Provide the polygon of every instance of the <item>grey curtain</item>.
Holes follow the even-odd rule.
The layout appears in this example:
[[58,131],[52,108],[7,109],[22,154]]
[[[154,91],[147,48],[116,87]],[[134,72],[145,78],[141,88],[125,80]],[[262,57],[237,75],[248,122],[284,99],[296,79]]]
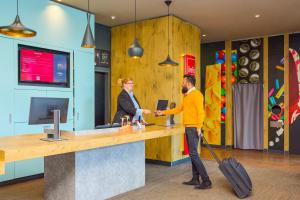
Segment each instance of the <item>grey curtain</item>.
[[233,103],[232,101],[233,109],[233,119],[234,141],[234,147],[242,149],[250,149],[263,150],[263,88],[262,84],[235,84],[233,87]]

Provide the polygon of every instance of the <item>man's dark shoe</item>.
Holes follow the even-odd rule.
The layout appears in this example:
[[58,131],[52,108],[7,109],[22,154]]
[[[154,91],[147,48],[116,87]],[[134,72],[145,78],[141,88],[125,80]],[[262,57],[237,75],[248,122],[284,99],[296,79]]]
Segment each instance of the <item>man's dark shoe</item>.
[[196,186],[200,184],[199,178],[192,178],[190,181],[184,182],[181,184],[188,185],[195,185]]
[[197,186],[195,186],[195,189],[208,189],[212,188],[212,182],[209,180],[205,180],[207,181],[204,181],[200,184]]

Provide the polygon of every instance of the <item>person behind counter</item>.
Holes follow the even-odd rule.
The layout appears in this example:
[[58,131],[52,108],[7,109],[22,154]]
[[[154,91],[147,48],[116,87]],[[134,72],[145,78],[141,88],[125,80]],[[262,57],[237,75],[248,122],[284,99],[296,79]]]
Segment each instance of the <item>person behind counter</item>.
[[[156,115],[166,115],[177,114],[183,111],[183,122],[185,126],[185,131],[188,144],[190,159],[191,157],[192,169],[192,179],[189,181],[182,183],[188,185],[195,185],[197,189],[208,189],[212,187],[212,184],[205,168],[198,154],[197,149],[199,142],[199,137],[201,134],[201,129],[204,120],[205,114],[203,106],[203,96],[200,91],[196,90],[195,85],[196,80],[194,76],[189,75],[185,75],[183,80],[182,87],[182,92],[184,95],[183,99],[183,103],[177,107],[173,109],[161,111],[160,110],[156,111]],[[202,181],[200,184],[199,176],[201,176]]]
[[113,122],[114,123],[121,123],[121,119],[124,115],[128,115],[130,117],[130,121],[133,123],[137,122],[135,121],[140,121],[140,119],[143,124],[147,124],[146,123],[143,117],[143,114],[149,114],[152,112],[148,109],[142,109],[137,99],[133,93],[134,83],[132,79],[130,78],[127,78],[123,79],[119,79],[118,82],[122,87],[122,90],[119,95],[117,101],[117,111],[114,117]]

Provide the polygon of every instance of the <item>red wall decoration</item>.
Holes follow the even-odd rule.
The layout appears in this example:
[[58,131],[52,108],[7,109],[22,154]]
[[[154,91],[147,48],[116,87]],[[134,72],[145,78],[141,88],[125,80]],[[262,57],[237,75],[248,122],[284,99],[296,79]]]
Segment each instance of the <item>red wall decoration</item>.
[[184,55],[184,75],[191,75],[195,76],[196,70],[195,57],[191,55]]

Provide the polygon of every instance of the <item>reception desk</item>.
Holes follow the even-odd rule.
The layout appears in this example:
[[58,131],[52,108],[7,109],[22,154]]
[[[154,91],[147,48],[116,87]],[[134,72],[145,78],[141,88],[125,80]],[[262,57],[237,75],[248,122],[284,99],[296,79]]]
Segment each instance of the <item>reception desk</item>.
[[3,175],[5,171],[5,163],[10,162],[35,158],[40,157],[45,157],[45,199],[57,200],[62,199],[66,200],[101,199],[105,199],[136,188],[141,187],[145,184],[145,140],[181,134],[184,132],[183,126],[168,127],[158,126],[150,126],[143,130],[129,131],[93,130],[66,132],[61,135],[68,140],[56,142],[49,142],[41,141],[40,138],[46,137],[46,134],[27,134],[18,136],[4,137],[0,137],[0,171]]

